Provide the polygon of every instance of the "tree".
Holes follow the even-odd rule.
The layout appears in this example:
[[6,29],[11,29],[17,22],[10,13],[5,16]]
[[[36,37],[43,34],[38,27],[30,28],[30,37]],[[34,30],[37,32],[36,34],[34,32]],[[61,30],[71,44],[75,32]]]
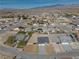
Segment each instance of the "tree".
[[16,34],[26,34],[26,32],[24,31],[20,31]]
[[34,32],[28,32],[28,35],[31,37],[33,33]]
[[21,16],[19,15],[17,16],[20,21],[21,17]]

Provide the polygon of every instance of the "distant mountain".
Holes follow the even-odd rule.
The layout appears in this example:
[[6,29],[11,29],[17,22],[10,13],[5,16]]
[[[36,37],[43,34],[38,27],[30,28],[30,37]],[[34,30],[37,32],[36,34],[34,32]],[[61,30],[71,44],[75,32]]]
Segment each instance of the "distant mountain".
[[15,15],[20,14],[40,14],[44,12],[52,13],[57,12],[62,12],[60,11],[65,12],[72,12],[76,13],[74,12],[79,13],[79,5],[77,4],[67,5],[59,4],[55,4],[57,5],[46,6],[33,8],[27,9],[18,9],[8,8],[0,9],[0,16],[3,15],[11,14],[9,15],[13,14],[17,14]]
[[6,8],[0,9],[1,10],[6,10],[6,11],[10,10],[14,11],[15,10],[27,10],[34,9],[47,8],[64,8],[68,7],[66,8],[71,7],[79,7],[79,4],[69,4],[71,5],[64,4],[66,5],[62,4],[56,4],[54,5],[47,6],[39,7],[32,8],[26,9],[20,9],[16,8],[18,9],[14,8]]
[[[57,7],[61,7],[65,5],[62,4],[58,4],[54,5],[47,6],[39,7],[34,7],[37,8],[46,8]],[[30,8],[33,9],[35,8]]]
[[54,4],[56,5],[45,6],[41,7],[29,8],[31,9],[35,9],[46,8],[55,8],[66,7],[79,7],[79,4],[69,4],[71,5],[63,4]]

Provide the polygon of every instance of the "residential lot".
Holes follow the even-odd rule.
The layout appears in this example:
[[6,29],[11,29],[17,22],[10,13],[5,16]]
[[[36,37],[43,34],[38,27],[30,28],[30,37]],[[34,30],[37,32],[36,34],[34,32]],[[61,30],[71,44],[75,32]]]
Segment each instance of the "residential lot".
[[[8,58],[9,56],[16,59],[73,59],[71,58],[76,59],[78,59],[79,57],[76,56],[79,56],[79,22],[76,21],[79,21],[79,15],[76,16],[72,14],[64,14],[66,13],[62,14],[58,13],[54,14],[46,13],[43,15],[44,14],[38,15],[28,15],[28,18],[27,15],[23,15],[15,16],[17,17],[10,19],[12,18],[2,18],[1,16],[0,21],[0,57],[2,57],[4,59]],[[70,16],[67,15],[72,15]],[[76,17],[73,17],[74,16]],[[27,19],[24,19],[25,18]],[[3,57],[4,56],[6,57]]]

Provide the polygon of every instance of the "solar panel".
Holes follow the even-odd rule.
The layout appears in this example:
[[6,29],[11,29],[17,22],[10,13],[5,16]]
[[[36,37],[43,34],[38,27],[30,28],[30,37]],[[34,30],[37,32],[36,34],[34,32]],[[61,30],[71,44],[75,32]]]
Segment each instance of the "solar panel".
[[47,37],[38,37],[38,44],[42,44],[49,43],[49,38]]

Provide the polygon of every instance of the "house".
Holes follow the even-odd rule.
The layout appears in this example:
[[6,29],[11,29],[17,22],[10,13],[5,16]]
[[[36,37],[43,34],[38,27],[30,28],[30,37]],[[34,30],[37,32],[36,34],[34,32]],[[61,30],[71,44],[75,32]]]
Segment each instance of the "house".
[[12,30],[16,31],[20,31],[20,29],[19,28],[15,28]]

